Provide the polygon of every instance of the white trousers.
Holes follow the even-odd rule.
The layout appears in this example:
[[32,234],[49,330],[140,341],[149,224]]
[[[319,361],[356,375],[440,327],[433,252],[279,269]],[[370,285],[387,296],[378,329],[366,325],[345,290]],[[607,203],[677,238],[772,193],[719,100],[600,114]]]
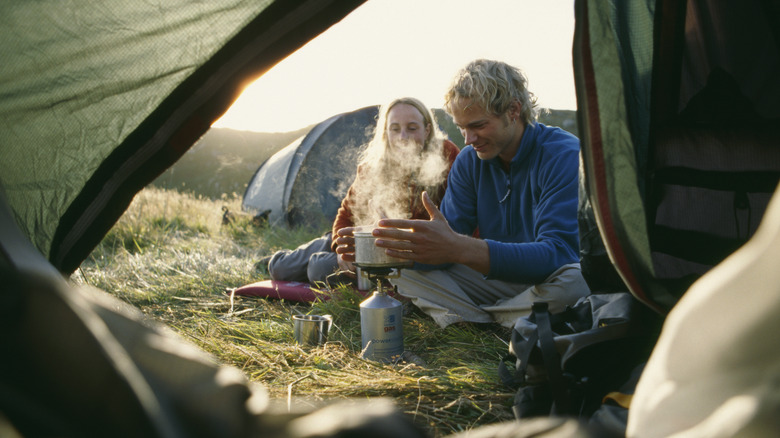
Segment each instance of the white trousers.
[[589,294],[590,290],[581,273],[579,263],[562,266],[541,283],[534,285],[515,283],[484,278],[482,274],[464,265],[454,265],[447,269],[430,271],[402,270],[400,277],[390,279],[391,284],[397,287],[400,294],[411,299],[414,304],[434,319],[439,326],[444,327],[457,322],[465,321],[482,323],[495,322],[507,327],[512,327],[517,318],[528,315],[534,302],[544,301],[548,303],[551,312],[557,312],[574,303],[580,298]]

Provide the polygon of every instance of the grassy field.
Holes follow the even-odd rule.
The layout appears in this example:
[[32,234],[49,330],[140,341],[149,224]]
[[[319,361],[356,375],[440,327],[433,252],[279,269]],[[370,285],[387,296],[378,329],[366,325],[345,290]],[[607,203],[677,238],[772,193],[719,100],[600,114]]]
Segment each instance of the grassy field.
[[[258,260],[280,248],[291,248],[320,234],[322,230],[282,230],[257,227],[239,213],[231,224],[222,225],[222,207],[240,212],[240,197],[234,196],[215,201],[149,187],[138,194],[130,207],[72,278],[76,281],[96,286],[141,309],[148,316],[167,325],[222,362],[239,368],[252,380],[266,386],[275,402],[303,406],[349,399],[391,398],[401,410],[435,437],[513,418],[510,407],[513,395],[498,381],[497,364],[507,350],[508,330],[497,326],[460,326],[441,329],[417,310],[404,317],[404,348],[422,358],[424,367],[409,363],[381,364],[361,359],[359,303],[365,298],[347,286],[328,291],[334,298],[310,304],[233,296],[229,293],[236,287],[267,278],[265,271],[257,265]],[[293,341],[291,316],[300,313],[332,314],[335,320],[326,345],[304,350]]]

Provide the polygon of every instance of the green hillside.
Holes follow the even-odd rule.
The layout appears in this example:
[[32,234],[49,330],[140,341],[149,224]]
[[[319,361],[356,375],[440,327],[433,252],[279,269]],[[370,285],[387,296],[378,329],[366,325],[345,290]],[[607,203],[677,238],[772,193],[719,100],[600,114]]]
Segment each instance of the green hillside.
[[225,194],[237,193],[242,196],[250,179],[261,164],[276,152],[309,131],[311,126],[297,131],[281,133],[262,133],[221,128],[212,128],[177,162],[154,181],[151,185],[158,188],[171,189],[202,196],[211,199],[218,199]]

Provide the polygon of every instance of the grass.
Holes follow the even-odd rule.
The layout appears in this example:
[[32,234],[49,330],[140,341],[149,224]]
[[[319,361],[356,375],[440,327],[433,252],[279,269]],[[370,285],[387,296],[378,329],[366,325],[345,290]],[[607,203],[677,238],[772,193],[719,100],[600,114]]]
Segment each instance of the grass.
[[[263,257],[280,248],[292,248],[320,234],[320,230],[264,228],[252,225],[249,217],[239,214],[230,224],[222,225],[222,206],[240,213],[240,197],[233,195],[216,201],[149,187],[138,194],[126,212],[74,275],[72,280],[96,286],[141,309],[148,316],[163,323],[224,363],[240,368],[251,380],[265,385],[275,403],[307,407],[340,400],[388,398],[432,436],[438,437],[513,418],[510,406],[513,395],[504,388],[497,375],[497,363],[507,351],[508,330],[497,326],[459,326],[440,329],[430,318],[416,310],[404,317],[404,348],[424,359],[425,367],[412,364],[382,364],[361,359],[359,303],[365,298],[345,285],[328,292],[334,298],[309,304],[233,296],[229,292],[242,285],[267,278],[266,272],[255,265]],[[335,322],[326,345],[303,349],[293,341],[291,316],[297,313],[332,314]]]

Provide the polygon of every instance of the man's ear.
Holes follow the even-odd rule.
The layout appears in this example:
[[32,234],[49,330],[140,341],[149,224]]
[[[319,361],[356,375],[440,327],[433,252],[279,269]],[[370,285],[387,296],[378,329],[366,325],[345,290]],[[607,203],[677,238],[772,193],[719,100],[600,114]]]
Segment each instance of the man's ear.
[[510,120],[514,121],[521,120],[521,115],[523,107],[521,101],[515,100],[509,105],[508,113]]

